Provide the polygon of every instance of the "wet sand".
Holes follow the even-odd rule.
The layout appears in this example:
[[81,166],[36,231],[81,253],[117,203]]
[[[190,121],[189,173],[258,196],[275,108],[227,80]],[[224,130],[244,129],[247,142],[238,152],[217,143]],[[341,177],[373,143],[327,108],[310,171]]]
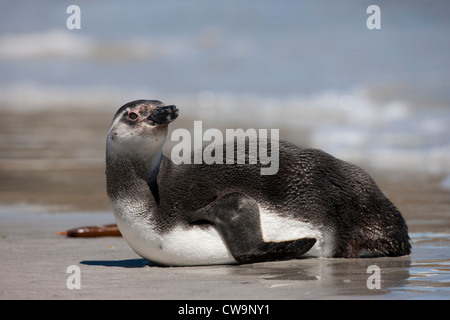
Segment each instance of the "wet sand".
[[[0,299],[7,299],[418,299],[449,299],[450,292],[450,192],[441,187],[444,175],[415,172],[383,172],[370,168],[365,168],[375,179],[381,188],[399,208],[407,221],[412,239],[413,251],[409,257],[360,259],[326,259],[310,256],[297,260],[236,266],[212,266],[177,268],[166,268],[155,266],[136,255],[122,238],[76,239],[57,236],[57,231],[83,225],[106,224],[114,221],[105,193],[104,162],[104,146],[106,133],[114,111],[106,109],[86,112],[62,112],[41,110],[25,113],[0,112]],[[78,265],[81,271],[81,289],[69,290],[65,283],[70,274],[65,271],[69,265]],[[377,265],[381,271],[381,289],[367,288],[367,267]],[[188,126],[190,118],[178,122],[178,127]]]
[[[56,231],[78,225],[94,225],[112,221],[111,213],[45,213],[34,207],[0,207],[0,238],[1,246],[0,299],[7,299],[208,299],[267,299],[271,300],[310,299],[449,299],[449,234],[435,233],[413,233],[413,253],[408,257],[361,259],[332,259],[318,258],[307,255],[303,259],[277,262],[236,265],[185,267],[158,267],[141,258],[130,249],[122,237],[110,237],[93,239],[67,238],[56,235]],[[80,289],[68,289],[67,282],[72,273],[67,273],[67,268],[72,265],[78,266],[80,270]],[[367,271],[370,265],[380,267],[380,289],[369,289],[367,282],[372,273]]]

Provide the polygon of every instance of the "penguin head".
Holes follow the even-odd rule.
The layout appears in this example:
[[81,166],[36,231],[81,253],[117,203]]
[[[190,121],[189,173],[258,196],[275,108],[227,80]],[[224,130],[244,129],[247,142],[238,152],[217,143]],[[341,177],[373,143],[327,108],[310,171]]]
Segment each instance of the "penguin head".
[[107,148],[111,151],[118,153],[127,153],[138,154],[140,153],[150,155],[161,150],[166,138],[168,129],[168,124],[175,120],[178,116],[178,109],[173,105],[166,106],[161,102],[157,100],[136,100],[123,105],[116,113],[113,119],[112,124],[108,133],[107,144]]

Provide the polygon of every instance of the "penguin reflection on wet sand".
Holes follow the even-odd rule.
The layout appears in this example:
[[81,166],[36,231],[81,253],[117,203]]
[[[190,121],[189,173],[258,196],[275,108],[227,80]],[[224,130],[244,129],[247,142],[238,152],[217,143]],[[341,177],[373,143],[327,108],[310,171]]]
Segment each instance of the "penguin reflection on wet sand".
[[241,263],[294,259],[300,257],[315,246],[323,257],[356,258],[364,255],[379,256],[400,256],[410,254],[410,246],[406,223],[399,211],[383,194],[370,176],[357,166],[343,161],[317,149],[304,149],[284,141],[279,141],[279,169],[275,175],[260,175],[261,164],[175,164],[161,153],[168,131],[168,125],[178,117],[178,109],[172,105],[166,106],[158,100],[136,100],[123,105],[115,114],[107,137],[106,160],[107,191],[120,232],[134,251],[146,259],[158,264],[176,266]]

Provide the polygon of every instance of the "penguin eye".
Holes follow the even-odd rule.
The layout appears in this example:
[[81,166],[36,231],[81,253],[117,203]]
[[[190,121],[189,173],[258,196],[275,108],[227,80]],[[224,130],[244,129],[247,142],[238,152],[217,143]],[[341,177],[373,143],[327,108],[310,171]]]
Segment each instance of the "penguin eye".
[[128,115],[128,118],[133,121],[137,120],[139,116],[138,115],[138,114],[134,112],[130,112]]

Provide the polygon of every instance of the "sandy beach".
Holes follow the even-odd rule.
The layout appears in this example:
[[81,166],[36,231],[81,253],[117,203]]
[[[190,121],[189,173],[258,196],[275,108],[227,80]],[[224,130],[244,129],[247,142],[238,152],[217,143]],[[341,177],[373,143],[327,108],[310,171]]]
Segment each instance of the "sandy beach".
[[[397,258],[351,259],[326,259],[307,256],[303,259],[278,262],[236,265],[185,267],[159,267],[141,258],[131,250],[122,237],[109,237],[93,239],[67,238],[56,235],[56,231],[79,225],[94,225],[112,221],[112,216],[108,213],[36,213],[37,208],[23,207],[0,207],[1,270],[0,277],[0,299],[177,299],[185,300],[208,299],[282,300],[299,299],[449,299],[448,247],[450,240],[448,233],[433,232],[413,233],[413,251],[410,256]],[[369,289],[367,283],[370,273],[367,268],[375,265],[381,269],[381,289]],[[68,268],[74,265],[80,268],[80,289],[69,289],[67,282],[72,273],[68,273]]]

